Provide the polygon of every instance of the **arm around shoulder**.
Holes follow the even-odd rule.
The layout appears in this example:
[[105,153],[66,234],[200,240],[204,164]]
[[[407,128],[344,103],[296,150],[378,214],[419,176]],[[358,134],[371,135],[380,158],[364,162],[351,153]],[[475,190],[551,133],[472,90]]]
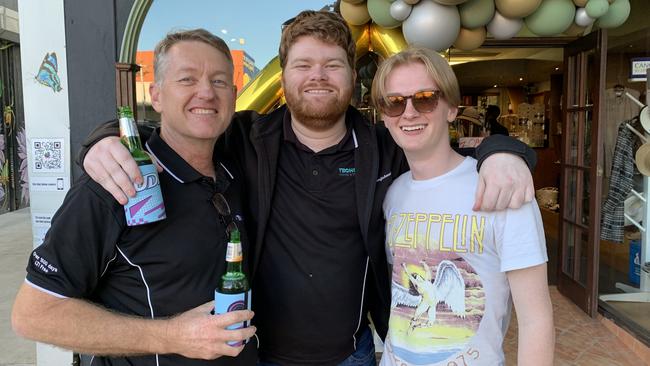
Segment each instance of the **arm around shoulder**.
[[537,162],[537,157],[535,151],[526,144],[512,137],[503,135],[492,135],[485,138],[481,144],[475,149],[475,157],[478,162],[477,169],[479,169],[484,161],[491,155],[495,153],[507,153],[521,157],[526,163],[531,172],[534,170]]

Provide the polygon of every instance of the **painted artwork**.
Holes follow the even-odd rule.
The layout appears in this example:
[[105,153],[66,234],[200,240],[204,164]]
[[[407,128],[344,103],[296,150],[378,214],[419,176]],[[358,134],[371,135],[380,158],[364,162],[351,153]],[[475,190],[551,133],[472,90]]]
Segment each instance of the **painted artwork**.
[[30,201],[28,169],[27,168],[28,164],[27,155],[26,140],[26,136],[24,127],[19,128],[16,136],[18,147],[18,156],[20,160],[19,170],[20,178],[21,196],[20,207],[24,207],[28,206]]
[[58,74],[58,66],[57,57],[55,52],[51,52],[46,54],[41,64],[37,74],[35,78],[37,82],[41,84],[51,88],[55,92],[60,92],[62,89],[60,81]]
[[[427,257],[423,250],[419,261],[414,262],[412,258],[404,257],[396,257],[394,271],[392,289],[392,315],[390,321],[391,334],[394,352],[399,358],[409,360],[415,364],[425,364],[439,362],[462,351],[466,347],[477,332],[485,311],[485,296],[482,282],[476,272],[469,263],[455,253],[429,252]],[[405,349],[400,344],[409,344]]]

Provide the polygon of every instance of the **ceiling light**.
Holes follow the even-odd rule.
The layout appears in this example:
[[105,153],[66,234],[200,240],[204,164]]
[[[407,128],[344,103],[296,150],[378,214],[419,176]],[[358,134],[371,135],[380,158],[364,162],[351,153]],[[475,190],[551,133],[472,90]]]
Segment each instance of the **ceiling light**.
[[494,83],[493,88],[497,88],[498,86],[499,85],[495,84]]
[[555,71],[559,71],[561,69],[559,67],[555,67]]
[[522,76],[521,78],[520,76],[519,81],[523,81],[524,80]]

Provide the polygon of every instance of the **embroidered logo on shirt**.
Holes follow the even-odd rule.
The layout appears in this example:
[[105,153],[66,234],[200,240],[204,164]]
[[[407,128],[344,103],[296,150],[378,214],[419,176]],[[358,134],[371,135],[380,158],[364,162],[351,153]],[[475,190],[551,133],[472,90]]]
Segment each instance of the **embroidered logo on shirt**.
[[339,176],[354,176],[356,172],[356,168],[352,167],[353,168],[338,168]]

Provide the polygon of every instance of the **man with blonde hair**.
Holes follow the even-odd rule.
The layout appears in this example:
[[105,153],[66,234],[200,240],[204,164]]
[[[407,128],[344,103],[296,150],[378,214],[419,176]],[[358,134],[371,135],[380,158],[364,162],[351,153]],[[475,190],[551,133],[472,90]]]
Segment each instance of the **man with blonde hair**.
[[460,99],[458,82],[449,64],[432,49],[412,48],[390,57],[381,64],[373,82],[372,96],[394,141],[402,148],[411,169],[395,180],[388,191],[383,207],[386,223],[386,249],[392,268],[392,296],[389,329],[381,362],[382,366],[421,365],[445,365],[460,363],[471,365],[505,365],[502,343],[508,328],[511,296],[517,313],[519,338],[518,365],[552,365],[554,340],[553,313],[548,290],[546,268],[547,256],[541,215],[535,201],[518,208],[495,212],[473,211],[472,195],[478,184],[475,159],[461,156],[451,148],[447,125],[455,120]]

